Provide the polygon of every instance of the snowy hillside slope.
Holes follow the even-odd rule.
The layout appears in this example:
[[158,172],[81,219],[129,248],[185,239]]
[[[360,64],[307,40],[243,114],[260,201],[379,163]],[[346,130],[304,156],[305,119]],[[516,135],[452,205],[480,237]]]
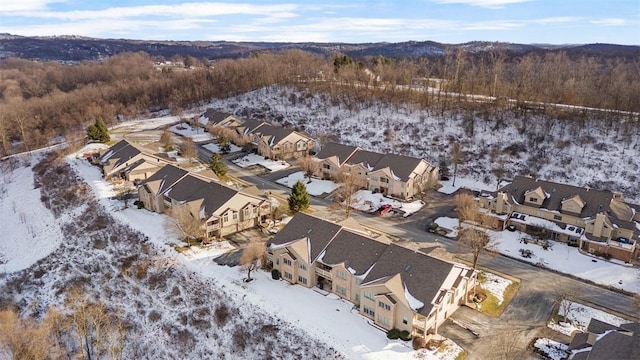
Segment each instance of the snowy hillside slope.
[[[122,203],[103,197],[96,200],[94,190],[86,184],[66,161],[49,157],[32,168],[29,161],[17,166],[3,181],[2,210],[23,198],[25,190],[39,188],[44,206],[31,206],[25,210],[29,219],[43,222],[53,230],[49,234],[52,247],[42,247],[51,254],[35,254],[28,248],[5,255],[7,260],[21,264],[17,269],[33,264],[28,269],[14,272],[14,268],[0,268],[0,304],[15,304],[25,316],[40,317],[51,304],[63,309],[66,291],[79,286],[95,300],[99,300],[128,322],[130,331],[124,347],[124,359],[173,359],[296,359],[301,358],[334,359],[343,357],[336,350],[307,334],[304,330],[278,318],[254,302],[246,301],[240,287],[230,282],[199,276],[187,267],[181,265],[179,255],[168,245],[173,235],[161,226],[149,226],[162,223],[160,215],[137,209],[122,209]],[[3,242],[11,240],[30,241],[30,236],[21,236],[20,222],[3,222],[3,232],[16,235],[1,238]],[[135,230],[119,220],[125,218],[136,222],[145,233]],[[99,179],[99,169],[86,166]],[[32,243],[33,248],[41,247],[39,243]]]
[[410,105],[398,106],[374,100],[354,102],[348,105],[327,95],[290,87],[273,86],[225,99],[213,99],[208,106],[245,117],[265,119],[274,122],[294,126],[315,136],[332,136],[340,142],[379,152],[392,152],[424,158],[436,165],[443,158],[450,162],[450,144],[456,140],[461,143],[465,158],[458,175],[482,181],[495,189],[499,177],[508,178],[518,175],[531,175],[538,178],[576,185],[622,192],[628,201],[640,204],[640,129],[637,124],[613,123],[607,119],[587,116],[583,121],[564,120],[529,114],[526,119],[520,114],[506,113],[504,119],[500,113],[457,113],[447,112],[442,116],[432,111],[422,110]]

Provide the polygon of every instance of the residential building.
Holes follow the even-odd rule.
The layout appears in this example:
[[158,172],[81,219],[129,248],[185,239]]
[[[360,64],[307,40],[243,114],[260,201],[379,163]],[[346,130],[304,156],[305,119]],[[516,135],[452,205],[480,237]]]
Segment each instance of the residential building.
[[186,208],[193,218],[202,223],[204,238],[213,239],[255,227],[264,222],[270,217],[271,205],[264,197],[249,194],[232,189],[221,184],[216,181],[186,171],[173,166],[167,165],[138,187],[140,198],[147,210],[163,213],[178,208]]
[[309,151],[315,149],[315,141],[311,138],[304,134],[290,129],[277,126],[261,126],[252,133],[254,141],[257,145],[258,154],[271,159],[286,159],[303,157],[309,154]]
[[534,179],[530,177],[518,176],[512,182],[493,193],[484,193],[479,198],[480,206],[499,218],[501,227],[512,225],[520,230],[541,238],[559,241],[579,246],[582,251],[615,258],[627,262],[631,262],[638,258],[640,251],[639,237],[640,233],[640,206],[625,202],[621,193],[575,186]]
[[169,159],[156,155],[141,147],[137,147],[126,140],[121,141],[110,147],[99,156],[96,162],[101,168],[105,178],[121,178],[128,181],[144,180],[153,174],[166,164],[173,161]]
[[420,252],[368,237],[364,233],[299,212],[275,237],[268,241],[268,259],[284,280],[310,288],[315,286],[335,294],[357,305],[361,315],[380,328],[387,330],[395,328],[408,331],[414,336],[426,336],[437,333],[438,327],[464,302],[465,294],[476,284],[476,275],[470,267],[440,260]]
[[218,126],[223,127],[234,128],[242,124],[245,120],[228,113],[217,111],[213,109],[209,109],[201,116],[207,120],[207,124],[211,126]]
[[439,175],[439,169],[423,159],[394,154],[384,154],[363,150],[359,148],[333,143],[327,143],[317,155],[321,165],[316,175],[325,179],[335,178],[339,171],[348,174],[354,178],[354,185],[362,188],[403,199],[410,199],[437,183]]
[[583,360],[594,359],[605,360],[640,359],[640,323],[628,323],[615,326],[592,318],[589,323],[587,328],[587,332],[575,334],[567,350],[569,360]]

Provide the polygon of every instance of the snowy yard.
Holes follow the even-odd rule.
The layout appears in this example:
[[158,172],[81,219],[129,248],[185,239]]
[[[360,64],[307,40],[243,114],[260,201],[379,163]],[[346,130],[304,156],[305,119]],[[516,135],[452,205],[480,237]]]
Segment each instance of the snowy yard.
[[484,272],[482,273],[484,278],[480,285],[481,288],[487,291],[497,298],[497,305],[501,305],[504,300],[504,296],[506,289],[514,282],[510,280],[499,276],[492,273]]
[[352,199],[351,208],[365,212],[371,212],[379,209],[382,205],[389,204],[394,208],[402,211],[404,218],[420,210],[426,204],[422,201],[418,200],[411,202],[403,202],[386,197],[380,193],[374,193],[369,190],[360,190],[352,195]]
[[[203,145],[203,149],[204,148],[213,153],[220,153],[220,148],[218,144],[216,143],[211,143]],[[242,148],[234,144],[230,143],[230,151],[228,152],[233,153],[238,152],[242,150]]]
[[[502,254],[514,257],[535,264],[540,264],[545,267],[569,274],[601,284],[619,288],[633,293],[640,294],[640,269],[629,266],[582,254],[577,248],[568,246],[564,243],[549,241],[551,247],[545,251],[541,246],[530,242],[526,244],[520,240],[530,236],[518,231],[487,231],[492,239],[488,247]],[[446,236],[452,238],[456,236],[457,219],[451,218],[439,218],[434,221],[440,226],[455,230]],[[520,249],[529,250],[533,253],[530,258],[521,257]]]
[[116,125],[110,128],[110,131],[114,130],[117,132],[136,132],[155,129],[180,121],[179,117],[175,116],[165,116],[161,117],[146,119],[139,119],[126,121],[117,123]]
[[263,167],[271,171],[276,171],[285,169],[290,167],[290,164],[284,161],[280,160],[274,160],[266,159],[262,156],[255,154],[249,154],[241,158],[233,161],[237,165],[243,168],[246,168],[254,165],[258,165]]
[[340,187],[340,184],[327,180],[323,180],[312,177],[310,180],[306,178],[304,172],[300,170],[300,172],[293,173],[286,177],[277,180],[276,182],[291,188],[294,186],[297,181],[301,181],[306,187],[308,193],[313,196],[318,196],[324,194],[328,194],[332,192],[336,189]]
[[576,331],[581,332],[585,332],[589,323],[592,318],[608,323],[615,326],[630,322],[617,316],[616,316],[580,303],[572,302],[568,300],[563,300],[559,306],[558,315],[562,317],[567,313],[567,322],[561,321],[557,323],[553,321],[549,322],[548,327],[563,334],[571,336]]
[[170,127],[169,130],[174,133],[186,137],[190,137],[195,143],[206,141],[213,139],[213,136],[209,133],[204,131],[204,129],[199,127],[193,127],[187,123],[179,123]]
[[439,192],[447,194],[451,194],[461,188],[468,189],[474,191],[495,191],[496,189],[495,185],[489,185],[480,180],[476,180],[462,177],[456,177],[455,182],[455,186],[453,186],[453,176],[448,180],[441,180],[440,183],[443,186],[438,189],[438,193]]
[[534,347],[538,352],[543,354],[551,360],[561,360],[565,359],[567,355],[566,353],[567,345],[558,342],[547,338],[539,338],[534,342]]

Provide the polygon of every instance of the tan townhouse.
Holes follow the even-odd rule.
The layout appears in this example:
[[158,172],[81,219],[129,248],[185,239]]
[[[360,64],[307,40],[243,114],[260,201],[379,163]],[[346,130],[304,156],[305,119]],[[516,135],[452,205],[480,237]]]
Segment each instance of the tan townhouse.
[[315,140],[304,134],[290,129],[277,126],[261,126],[251,134],[257,146],[258,154],[271,159],[278,159],[282,160],[287,159],[303,157],[309,154],[309,151],[315,149]]
[[555,240],[578,246],[584,251],[629,262],[636,260],[640,252],[639,236],[640,232],[640,206],[625,202],[621,193],[575,186],[540,180],[529,177],[520,176],[494,193],[483,193],[479,198],[480,206],[495,215],[503,227],[513,225],[518,229],[544,239]]
[[227,235],[258,226],[269,218],[271,211],[271,204],[263,197],[247,194],[225,186],[213,180],[168,165],[138,187],[140,198],[146,209],[161,213],[171,209],[186,208],[193,217],[203,223],[203,234],[206,239],[212,239]]
[[122,140],[104,151],[97,160],[97,164],[101,167],[104,178],[120,178],[129,181],[144,180],[153,174],[166,164],[174,161],[154,154],[143,148],[135,146],[126,140]]
[[436,334],[439,326],[464,302],[465,294],[476,284],[476,275],[473,270],[463,265],[443,261],[422,253],[368,237],[358,231],[299,212],[275,237],[268,241],[268,259],[284,280],[310,288],[315,286],[335,294],[357,305],[361,315],[383,330],[397,329],[409,331],[413,336],[427,337],[431,334]]
[[327,143],[317,155],[321,165],[316,175],[325,179],[335,178],[339,171],[353,176],[354,184],[361,188],[404,199],[409,199],[423,192],[437,183],[439,175],[439,169],[422,159],[394,154],[385,154],[368,151],[355,147],[332,143]]
[[214,110],[215,109],[209,109],[201,116],[207,120],[207,124],[211,126],[217,126],[230,128],[234,128],[242,124],[244,120],[232,114],[227,113]]

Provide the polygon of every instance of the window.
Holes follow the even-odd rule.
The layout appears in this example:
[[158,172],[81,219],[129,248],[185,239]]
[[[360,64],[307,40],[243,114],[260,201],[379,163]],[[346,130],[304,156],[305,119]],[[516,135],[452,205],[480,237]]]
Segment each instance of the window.
[[560,220],[562,220],[562,216],[560,215],[554,215],[554,220],[562,221]]
[[301,263],[300,262],[299,267],[300,269],[305,270],[307,269],[305,264]]
[[374,296],[370,293],[366,291],[364,291],[364,297],[370,300],[375,301]]
[[248,207],[243,210],[244,213],[243,216],[246,220],[247,217],[248,219],[250,215],[250,207]]
[[225,223],[228,222],[229,222],[229,214],[227,213],[225,213],[223,219]]
[[380,182],[385,183],[389,183],[389,179],[384,177],[381,177],[380,180]]
[[254,215],[256,215],[258,211],[258,208],[257,207],[253,207],[253,211],[252,211]]
[[347,294],[346,288],[342,287],[343,286],[336,285],[336,292],[342,295],[342,296],[346,296]]
[[378,322],[386,326],[390,326],[391,324],[389,319],[383,316],[378,315]]
[[529,200],[529,202],[535,202],[533,203],[537,202],[537,198],[533,197],[530,197]]
[[276,265],[279,265],[279,260],[280,259],[276,258]]
[[284,277],[289,280],[291,281],[292,279],[292,274],[288,272],[285,271],[284,273]]
[[307,279],[301,276],[298,277],[298,282],[303,284],[306,285],[307,285]]
[[373,317],[375,316],[375,312],[374,310],[370,308],[365,305],[364,307],[363,305],[363,311],[364,313]]
[[338,270],[337,273],[337,277],[341,279],[346,280],[347,276],[346,278],[346,273],[344,271]]
[[372,181],[376,181],[379,179],[377,177],[373,176],[369,179]]
[[355,294],[355,299],[356,303],[359,303],[360,301],[360,294]]
[[323,164],[323,169],[325,169],[330,170],[331,168],[332,167],[328,164]]
[[390,311],[390,305],[387,304],[381,301],[379,301],[378,304],[378,306],[388,311]]
[[407,323],[408,325],[408,318],[405,316],[403,316],[402,323],[406,325]]
[[293,265],[292,264],[291,260],[286,258],[283,258],[283,263],[289,266]]
[[234,220],[238,220],[238,214],[237,212],[233,212],[232,219]]

